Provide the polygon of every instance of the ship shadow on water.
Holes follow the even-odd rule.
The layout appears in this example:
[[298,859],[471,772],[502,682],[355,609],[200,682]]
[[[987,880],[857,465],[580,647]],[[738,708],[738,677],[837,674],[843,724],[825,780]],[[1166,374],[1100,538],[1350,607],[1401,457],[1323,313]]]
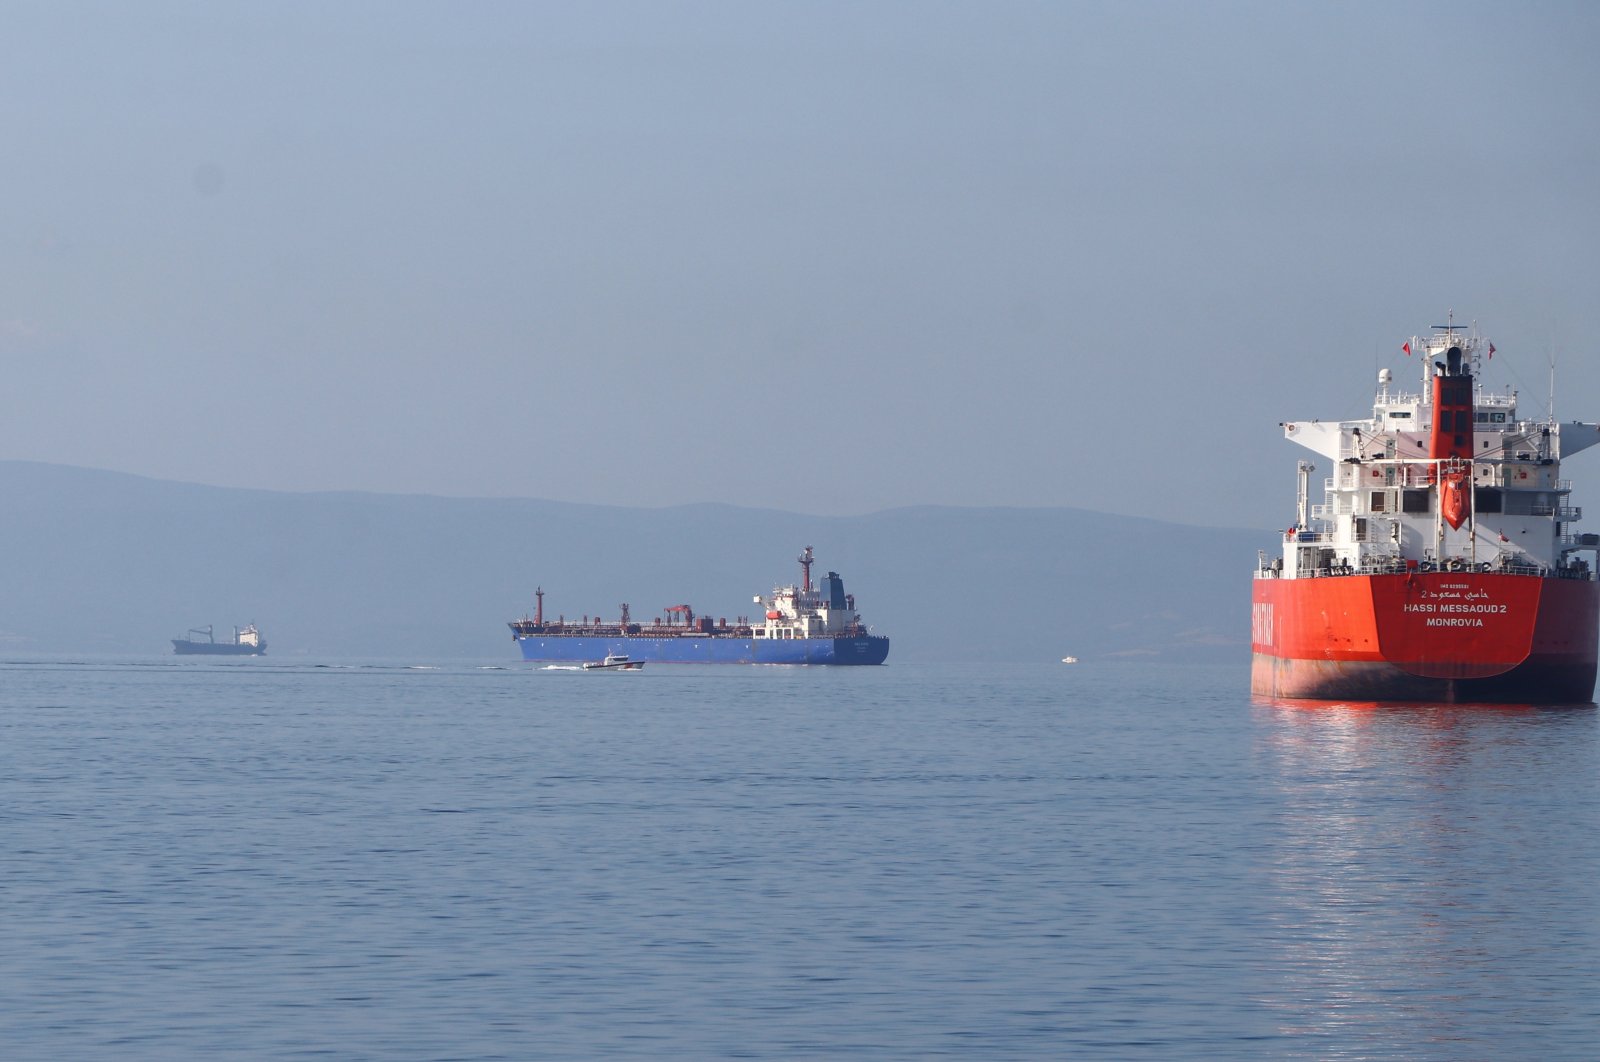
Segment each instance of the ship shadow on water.
[[1579,712],[1594,710],[1597,706],[1594,701],[1567,704],[1482,702],[1400,702],[1344,700],[1279,699],[1254,696],[1251,703],[1257,707],[1289,713],[1337,713],[1341,712],[1405,714],[1412,713],[1510,714]]

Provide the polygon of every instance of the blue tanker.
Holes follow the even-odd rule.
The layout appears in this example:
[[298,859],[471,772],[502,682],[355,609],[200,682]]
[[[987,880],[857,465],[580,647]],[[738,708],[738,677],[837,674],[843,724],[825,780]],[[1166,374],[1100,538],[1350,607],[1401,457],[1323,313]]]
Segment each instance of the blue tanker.
[[525,661],[576,662],[598,660],[609,654],[625,654],[635,660],[674,663],[743,663],[842,665],[882,664],[888,655],[889,638],[868,632],[855,610],[855,603],[837,572],[828,572],[818,587],[813,586],[810,574],[814,551],[808,545],[799,558],[802,569],[801,585],[776,588],[770,596],[754,598],[763,614],[755,618],[739,617],[732,623],[696,616],[688,605],[670,606],[653,624],[634,623],[628,605],[623,603],[619,622],[586,617],[580,622],[544,621],[542,588],[536,590],[536,614],[508,624]]

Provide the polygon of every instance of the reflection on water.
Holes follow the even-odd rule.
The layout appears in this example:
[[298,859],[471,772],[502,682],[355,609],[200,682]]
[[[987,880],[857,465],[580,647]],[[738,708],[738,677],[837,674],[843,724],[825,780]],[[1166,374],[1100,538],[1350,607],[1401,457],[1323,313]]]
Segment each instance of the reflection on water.
[[7,973],[0,1028],[4,1059],[284,1057],[377,1058],[1103,1059],[1590,1058],[1600,938],[1591,900],[1600,874],[1600,730],[1594,710],[1250,706],[1239,667],[673,668],[628,681],[586,681],[536,667],[403,660],[197,665],[0,661],[0,949]]
[[1518,1028],[1539,1029],[1541,1046],[1582,1057],[1593,1029],[1575,1019],[1569,985],[1593,982],[1597,936],[1591,902],[1597,855],[1592,819],[1597,759],[1597,719],[1593,707],[1327,705],[1318,703],[1255,706],[1263,798],[1273,807],[1272,838],[1257,869],[1280,982],[1262,1002],[1281,1016],[1282,1034],[1342,1045],[1331,1057],[1359,1056],[1361,1043],[1394,1045],[1395,1028],[1410,1028],[1409,1050],[1428,1057],[1486,1057],[1488,1044],[1515,1043]]

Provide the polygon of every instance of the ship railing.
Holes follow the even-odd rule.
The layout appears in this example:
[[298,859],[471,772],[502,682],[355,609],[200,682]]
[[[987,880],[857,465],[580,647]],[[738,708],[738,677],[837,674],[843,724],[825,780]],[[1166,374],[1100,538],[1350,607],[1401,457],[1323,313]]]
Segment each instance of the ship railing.
[[1391,462],[1398,472],[1393,483],[1385,482],[1384,486],[1392,486],[1406,488],[1418,488],[1430,486],[1436,477],[1438,461],[1426,459],[1397,459]]
[[[1340,489],[1373,490],[1398,487],[1425,487],[1431,484],[1435,462],[1425,459],[1371,458],[1366,460],[1363,467],[1378,467],[1385,472],[1381,482],[1371,481],[1357,472],[1349,475],[1350,482],[1345,483]],[[1334,481],[1330,479],[1325,485],[1325,489],[1334,489]]]
[[[1323,482],[1324,492],[1353,489],[1377,489],[1397,487],[1417,488],[1431,486],[1436,476],[1435,467],[1442,461],[1423,457],[1392,456],[1363,458],[1360,465],[1351,464],[1347,469],[1341,469],[1340,477],[1326,477]],[[1371,482],[1359,472],[1359,468],[1375,468],[1384,470],[1383,482]],[[1557,489],[1570,490],[1570,480],[1557,480]],[[1475,461],[1481,473],[1485,467],[1494,467]],[[1499,471],[1503,480],[1507,474],[1502,467]]]
[[[1329,566],[1300,569],[1293,578],[1336,578],[1357,575],[1407,574],[1413,571],[1424,574],[1442,570],[1449,572],[1450,559],[1443,568],[1433,561],[1419,562],[1414,568],[1409,561],[1399,558],[1380,558],[1355,564],[1339,563]],[[1481,562],[1473,566],[1461,558],[1452,558],[1461,564],[1460,571],[1475,571],[1495,574],[1594,581],[1597,577],[1583,562],[1557,567],[1514,562],[1498,563]],[[1258,562],[1254,577],[1260,579],[1283,578],[1282,569]]]
[[1313,504],[1310,508],[1310,515],[1312,520],[1321,521],[1331,521],[1339,515],[1355,515],[1354,499],[1348,496],[1344,496],[1332,503],[1323,503]]
[[534,624],[517,622],[512,625],[518,637],[577,638],[629,638],[742,637],[750,637],[752,629],[749,625],[730,625],[705,631],[679,626],[629,625],[626,629],[619,625],[547,624],[541,628]]

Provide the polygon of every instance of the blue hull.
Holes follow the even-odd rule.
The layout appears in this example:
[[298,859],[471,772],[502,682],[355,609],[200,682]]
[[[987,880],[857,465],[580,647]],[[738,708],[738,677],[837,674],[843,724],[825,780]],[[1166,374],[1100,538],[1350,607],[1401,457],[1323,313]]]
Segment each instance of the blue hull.
[[602,660],[607,654],[625,654],[637,661],[679,663],[865,665],[882,664],[888,655],[889,638],[869,635],[831,638],[783,639],[712,637],[551,637],[535,634],[515,638],[526,661],[577,662]]

